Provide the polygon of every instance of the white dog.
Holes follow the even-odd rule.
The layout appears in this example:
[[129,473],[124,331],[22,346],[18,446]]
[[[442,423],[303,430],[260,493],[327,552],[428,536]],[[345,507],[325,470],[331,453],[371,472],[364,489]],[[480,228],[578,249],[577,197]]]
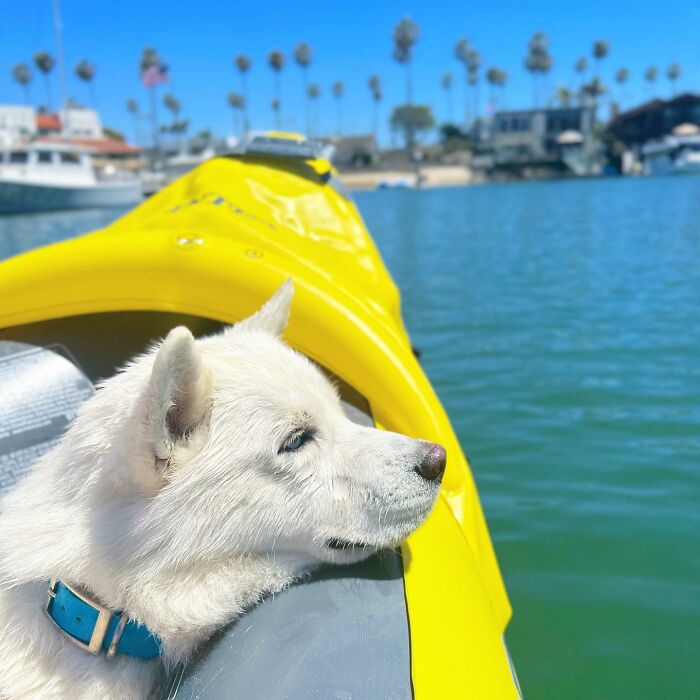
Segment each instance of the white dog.
[[[122,653],[123,634],[146,635],[167,665],[187,659],[197,645],[268,593],[279,591],[319,562],[344,564],[361,560],[380,548],[395,546],[420,524],[432,508],[446,462],[441,446],[355,424],[346,418],[334,388],[317,367],[279,340],[287,320],[294,287],[287,282],[258,313],[220,334],[195,341],[188,329],[175,327],[158,347],[106,382],[85,405],[64,438],[0,504],[0,698],[145,699],[160,663]],[[52,577],[80,592],[91,603],[88,610],[107,608],[88,634],[95,651],[106,650],[111,637],[113,652],[92,654],[76,645],[46,614],[48,582]],[[106,638],[98,628],[103,622],[112,624]],[[51,590],[71,595],[57,584]]]

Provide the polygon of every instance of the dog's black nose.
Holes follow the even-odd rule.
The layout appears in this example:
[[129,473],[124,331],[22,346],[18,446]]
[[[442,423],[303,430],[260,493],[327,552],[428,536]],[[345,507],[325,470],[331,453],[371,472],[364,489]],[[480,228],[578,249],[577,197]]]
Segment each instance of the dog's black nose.
[[441,445],[433,444],[425,455],[420,463],[416,468],[416,472],[428,481],[441,481],[443,475],[445,470],[447,454],[445,450]]

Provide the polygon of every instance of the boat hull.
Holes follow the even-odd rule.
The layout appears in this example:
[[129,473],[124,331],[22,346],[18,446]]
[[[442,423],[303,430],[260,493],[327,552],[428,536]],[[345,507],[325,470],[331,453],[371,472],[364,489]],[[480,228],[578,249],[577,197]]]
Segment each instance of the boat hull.
[[62,187],[31,183],[0,181],[0,214],[30,213],[48,211],[129,206],[139,203],[142,199],[141,187],[139,182],[104,184],[89,187],[85,186]]

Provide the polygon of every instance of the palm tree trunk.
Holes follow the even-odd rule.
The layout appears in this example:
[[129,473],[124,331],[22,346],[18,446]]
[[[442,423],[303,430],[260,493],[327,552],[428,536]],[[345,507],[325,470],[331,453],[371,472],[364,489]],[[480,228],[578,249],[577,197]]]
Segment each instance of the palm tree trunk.
[[248,134],[249,129],[248,106],[248,95],[246,74],[241,72],[242,87],[242,91],[244,100],[243,113],[243,124],[244,136]]
[[47,108],[49,112],[51,111],[52,99],[49,75],[45,73],[44,76],[45,87],[47,98]]
[[276,129],[280,131],[281,125],[281,72],[277,70],[276,75],[276,98],[278,102],[277,108],[275,111],[275,121]]
[[373,134],[376,142],[378,139],[379,109],[379,101],[374,99],[373,129]]
[[150,87],[150,95],[151,107],[150,114],[151,118],[152,136],[153,158],[154,163],[158,161],[160,157],[160,147],[158,131],[157,101],[156,86]]
[[305,107],[305,111],[306,131],[308,136],[311,136],[311,128],[310,105],[310,100],[308,92],[308,69],[305,65],[302,70],[303,74],[304,93]]
[[467,129],[469,122],[468,90],[468,73],[465,65],[465,75],[463,83],[463,92],[464,114],[464,128]]
[[412,104],[412,85],[411,66],[410,61],[406,61],[406,84],[407,104],[410,105]]

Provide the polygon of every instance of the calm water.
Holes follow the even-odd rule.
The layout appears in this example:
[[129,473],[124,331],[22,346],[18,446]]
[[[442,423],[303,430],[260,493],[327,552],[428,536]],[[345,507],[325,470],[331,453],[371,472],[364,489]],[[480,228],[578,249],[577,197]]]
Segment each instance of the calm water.
[[[527,700],[700,698],[700,222],[700,178],[524,184],[412,192],[399,190],[360,194],[356,198],[402,292],[405,318],[426,369],[449,412],[472,464],[515,611],[508,637]],[[114,211],[0,219],[0,257],[107,223]]]

